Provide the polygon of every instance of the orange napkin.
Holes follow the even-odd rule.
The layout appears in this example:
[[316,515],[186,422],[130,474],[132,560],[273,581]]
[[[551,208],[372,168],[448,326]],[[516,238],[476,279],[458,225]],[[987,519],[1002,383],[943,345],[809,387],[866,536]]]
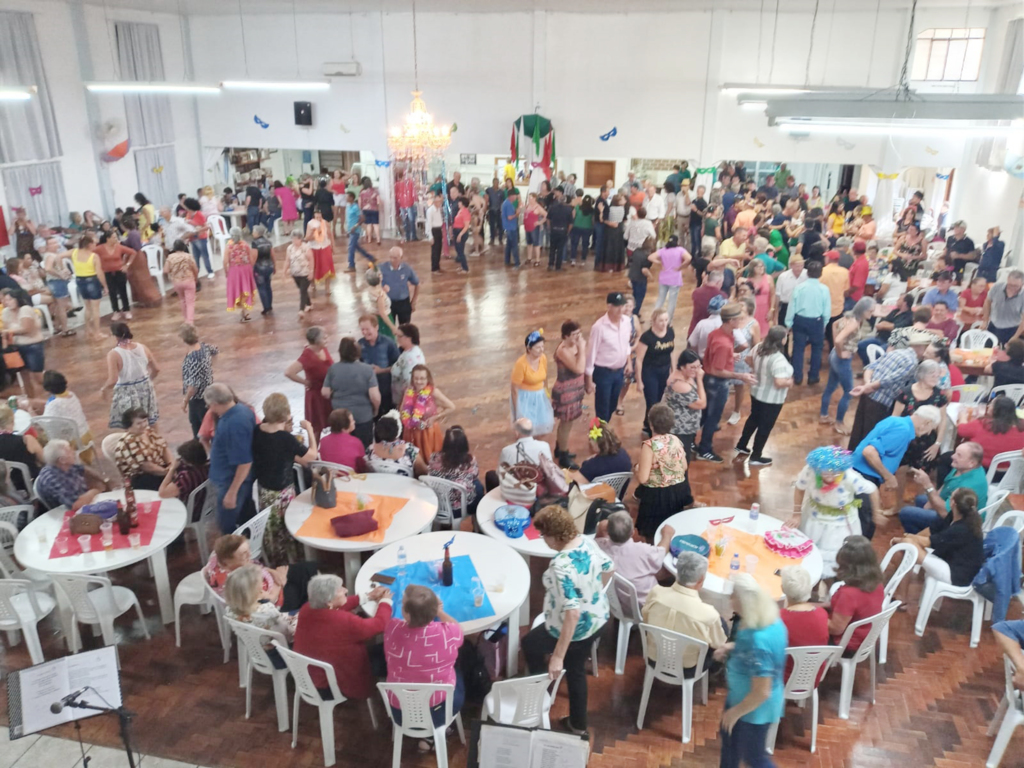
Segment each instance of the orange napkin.
[[775,571],[789,565],[799,565],[803,558],[788,558],[771,551],[766,546],[762,537],[736,529],[725,527],[722,532],[728,537],[728,543],[722,557],[715,556],[713,546],[709,560],[709,571],[724,579],[728,579],[731,573],[730,567],[734,553],[740,553],[740,572],[746,572],[746,556],[757,555],[758,562],[753,575],[759,585],[777,599],[782,598],[781,577],[774,575]]
[[[338,491],[337,496],[337,506],[331,510],[314,506],[313,511],[297,532],[297,536],[315,538],[339,539],[331,525],[331,518],[356,513],[356,493],[345,493]],[[378,529],[364,535],[344,538],[347,541],[369,541],[377,543],[383,542],[385,535],[395,515],[409,500],[405,498],[371,495],[368,507],[374,510],[374,518],[378,524]]]

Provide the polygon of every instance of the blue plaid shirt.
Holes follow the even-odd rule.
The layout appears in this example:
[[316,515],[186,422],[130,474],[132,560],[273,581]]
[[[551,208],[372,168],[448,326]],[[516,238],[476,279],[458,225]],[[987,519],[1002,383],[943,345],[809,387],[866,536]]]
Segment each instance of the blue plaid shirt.
[[880,358],[867,366],[867,370],[872,370],[872,382],[878,382],[880,387],[868,396],[874,401],[889,408],[893,406],[895,399],[903,387],[913,383],[917,366],[919,362],[917,354],[911,347],[906,349],[890,350]]
[[47,465],[41,471],[37,479],[38,492],[49,509],[62,505],[71,508],[76,500],[88,490],[84,466],[74,463],[66,473],[54,465]]

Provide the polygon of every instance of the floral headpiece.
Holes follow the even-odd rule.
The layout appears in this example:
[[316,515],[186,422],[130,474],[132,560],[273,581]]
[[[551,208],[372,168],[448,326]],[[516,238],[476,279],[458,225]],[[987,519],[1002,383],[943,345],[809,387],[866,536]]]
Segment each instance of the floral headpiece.
[[824,472],[837,473],[844,472],[852,467],[853,461],[853,454],[849,451],[833,445],[816,448],[808,454],[806,462],[818,475]]
[[527,349],[533,346],[537,343],[544,340],[543,332],[543,328],[540,328],[528,334],[525,343]]
[[603,436],[602,421],[598,418],[594,417],[591,421],[588,435],[591,440],[598,440]]

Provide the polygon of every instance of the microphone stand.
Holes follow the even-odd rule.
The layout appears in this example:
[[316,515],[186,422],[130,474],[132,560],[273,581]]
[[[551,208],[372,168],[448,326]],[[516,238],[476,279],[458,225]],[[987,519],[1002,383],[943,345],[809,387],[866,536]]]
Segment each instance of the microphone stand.
[[136,765],[130,742],[130,730],[131,720],[137,714],[128,710],[123,706],[115,708],[99,707],[85,702],[71,701],[63,705],[69,708],[88,710],[104,714],[116,714],[119,720],[120,735],[128,757],[129,768],[136,768]]

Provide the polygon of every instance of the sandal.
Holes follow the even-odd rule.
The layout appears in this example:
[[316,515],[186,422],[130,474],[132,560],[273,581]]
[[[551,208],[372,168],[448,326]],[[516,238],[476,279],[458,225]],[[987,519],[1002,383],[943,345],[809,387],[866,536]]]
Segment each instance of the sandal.
[[615,412],[616,414],[621,416],[624,415],[624,409],[622,408],[617,408]]

